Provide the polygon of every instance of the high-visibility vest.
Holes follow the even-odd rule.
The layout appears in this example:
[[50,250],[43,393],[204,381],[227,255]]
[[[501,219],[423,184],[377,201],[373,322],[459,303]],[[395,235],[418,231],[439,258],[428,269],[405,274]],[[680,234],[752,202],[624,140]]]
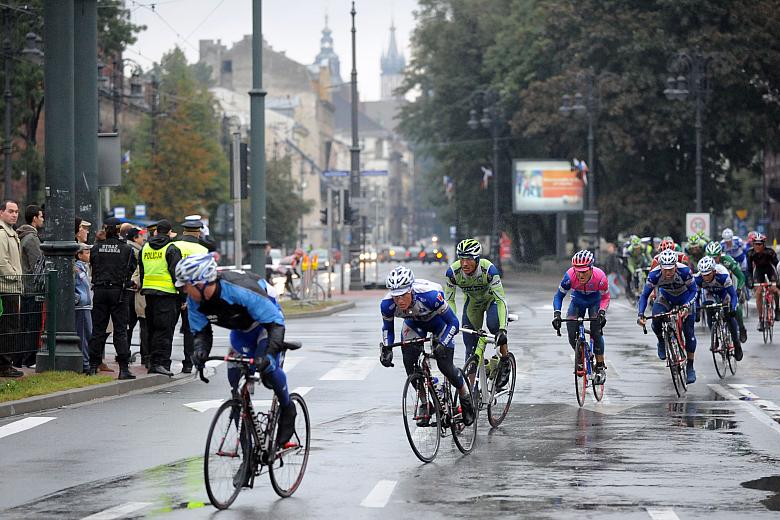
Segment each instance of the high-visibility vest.
[[148,243],[144,245],[141,255],[144,271],[143,285],[141,289],[150,289],[173,294],[178,293],[168,270],[168,265],[166,259],[166,255],[167,249],[174,243],[170,242],[161,248],[156,250],[150,247]]
[[318,254],[317,256],[316,254],[312,256],[311,265],[313,271],[316,271],[318,268],[318,259],[319,261]]
[[182,254],[182,260],[193,254],[204,254],[208,252],[207,248],[201,244],[182,240],[173,243],[181,252]]
[[309,256],[306,254],[303,255],[302,264],[302,271],[308,271],[309,269]]

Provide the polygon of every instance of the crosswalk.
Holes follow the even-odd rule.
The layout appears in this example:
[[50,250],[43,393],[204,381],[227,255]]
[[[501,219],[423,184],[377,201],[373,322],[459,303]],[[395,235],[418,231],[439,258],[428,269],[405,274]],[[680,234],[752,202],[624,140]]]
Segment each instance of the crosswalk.
[[0,427],[0,439],[16,434],[47,423],[57,418],[53,417],[44,417],[41,416],[37,417],[29,417],[15,421]]

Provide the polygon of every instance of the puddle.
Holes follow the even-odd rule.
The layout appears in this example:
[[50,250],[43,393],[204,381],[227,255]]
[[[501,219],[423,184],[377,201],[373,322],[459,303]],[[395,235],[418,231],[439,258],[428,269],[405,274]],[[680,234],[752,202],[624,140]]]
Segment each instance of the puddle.
[[676,425],[693,428],[697,428],[711,430],[731,430],[737,427],[737,421],[732,419],[734,412],[728,409],[699,407],[697,403],[689,402],[684,402],[680,403],[669,403],[668,410],[671,417],[676,420]]
[[780,511],[780,476],[771,476],[769,477],[764,477],[759,479],[741,483],[741,486],[746,488],[774,492],[774,495],[760,501],[768,510],[775,511]]

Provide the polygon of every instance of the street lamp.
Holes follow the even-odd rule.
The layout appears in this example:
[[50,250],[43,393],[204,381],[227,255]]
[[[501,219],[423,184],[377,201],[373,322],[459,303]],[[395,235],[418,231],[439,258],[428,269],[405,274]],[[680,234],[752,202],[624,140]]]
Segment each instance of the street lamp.
[[491,239],[491,253],[492,259],[497,268],[502,271],[501,267],[499,239],[498,177],[498,167],[499,137],[506,123],[504,113],[500,106],[500,96],[494,89],[482,89],[474,92],[474,96],[482,99],[482,107],[481,116],[477,119],[479,113],[476,108],[470,109],[470,117],[467,123],[470,129],[475,131],[481,127],[489,131],[492,139],[493,211]]
[[685,101],[691,93],[694,97],[695,105],[695,123],[696,163],[695,167],[696,189],[696,212],[702,212],[702,176],[701,149],[702,111],[705,102],[711,91],[708,76],[718,55],[712,53],[688,53],[680,50],[670,61],[668,69],[671,73],[676,75],[667,78],[664,94],[670,101]]

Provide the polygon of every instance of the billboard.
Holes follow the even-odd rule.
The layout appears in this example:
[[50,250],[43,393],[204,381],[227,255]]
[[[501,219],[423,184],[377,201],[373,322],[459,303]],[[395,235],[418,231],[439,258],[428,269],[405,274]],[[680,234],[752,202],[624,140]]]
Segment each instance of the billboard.
[[571,168],[570,162],[554,160],[513,160],[513,213],[571,212],[583,210],[583,201],[584,183]]

